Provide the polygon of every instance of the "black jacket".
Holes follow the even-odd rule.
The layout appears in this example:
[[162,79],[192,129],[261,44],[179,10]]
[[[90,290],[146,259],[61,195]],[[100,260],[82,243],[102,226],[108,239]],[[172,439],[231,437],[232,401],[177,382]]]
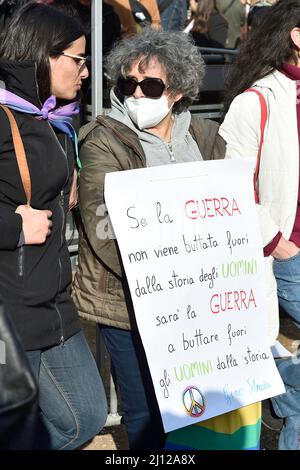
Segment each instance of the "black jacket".
[[0,450],[28,450],[33,449],[37,431],[37,422],[39,413],[38,408],[38,391],[36,381],[27,358],[16,334],[15,329],[9,317],[9,313],[3,303],[0,295],[0,341],[5,345],[4,349],[0,344],[0,424]]
[[228,24],[226,20],[223,16],[218,13],[212,13],[208,20],[207,27],[208,29],[206,33],[201,33],[194,31],[191,32],[194,41],[196,46],[202,47],[219,48],[223,48],[225,47],[228,31]]
[[[26,200],[15,156],[10,127],[6,114],[0,108],[0,284],[0,288],[22,342],[26,350],[40,349],[58,344],[80,330],[76,309],[69,295],[69,288],[71,281],[71,268],[68,251],[64,236],[70,186],[74,165],[74,156],[71,141],[66,135],[53,129],[47,120],[38,120],[32,115],[20,112],[13,111],[21,134],[27,158],[31,178],[32,192],[31,206],[36,209],[48,209],[52,211],[52,219],[53,225],[51,234],[43,245],[29,245],[17,248],[22,226],[21,217],[14,212],[18,205],[25,204]],[[0,59],[0,79],[4,81],[7,89],[37,106],[41,108],[35,76],[35,67],[32,62],[26,61],[19,63]]]

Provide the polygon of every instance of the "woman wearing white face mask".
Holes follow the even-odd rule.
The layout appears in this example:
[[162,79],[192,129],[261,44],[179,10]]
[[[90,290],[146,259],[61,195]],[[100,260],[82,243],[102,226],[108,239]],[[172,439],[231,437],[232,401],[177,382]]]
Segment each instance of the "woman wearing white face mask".
[[96,227],[106,225],[103,194],[104,178],[107,172],[201,160],[223,158],[225,150],[223,140],[217,135],[218,125],[214,122],[192,117],[187,108],[198,95],[204,72],[204,63],[198,50],[184,33],[147,30],[140,34],[121,41],[107,58],[107,70],[113,85],[111,95],[112,110],[108,117],[99,116],[96,121],[85,126],[81,132],[82,145],[80,157],[83,165],[80,181],[80,199],[82,222],[79,263],[73,286],[73,298],[82,316],[97,322],[112,360],[121,394],[124,417],[131,449],[160,450],[164,443],[164,434],[147,364],[134,321],[134,314],[127,291],[126,279],[121,265],[115,240],[97,236]]

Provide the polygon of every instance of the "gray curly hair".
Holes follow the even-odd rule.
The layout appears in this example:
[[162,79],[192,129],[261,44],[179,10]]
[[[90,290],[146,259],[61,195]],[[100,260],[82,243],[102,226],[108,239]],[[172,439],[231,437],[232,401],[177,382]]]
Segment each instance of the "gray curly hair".
[[114,48],[108,55],[105,62],[106,70],[113,87],[115,87],[120,76],[126,76],[132,66],[133,62],[142,57],[139,67],[141,73],[147,67],[152,58],[156,58],[165,71],[171,92],[179,92],[183,94],[182,99],[174,104],[173,111],[178,114],[187,109],[190,104],[197,98],[205,72],[205,65],[199,50],[193,43],[188,34],[181,32],[174,32],[158,30],[154,30],[149,26],[140,33],[128,38],[124,38],[116,44]]

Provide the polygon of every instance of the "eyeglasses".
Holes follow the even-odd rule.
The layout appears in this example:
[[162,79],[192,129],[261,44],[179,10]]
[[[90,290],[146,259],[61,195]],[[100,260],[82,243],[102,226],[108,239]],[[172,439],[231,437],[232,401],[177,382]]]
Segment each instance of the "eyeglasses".
[[82,69],[90,59],[90,56],[79,56],[75,55],[60,51],[53,51],[54,54],[61,55],[71,58],[75,61],[79,69]]
[[143,93],[146,97],[153,98],[160,98],[166,88],[166,86],[161,79],[157,78],[146,78],[138,83],[134,78],[128,78],[120,77],[117,82],[117,87],[120,92],[123,96],[132,96],[139,85]]

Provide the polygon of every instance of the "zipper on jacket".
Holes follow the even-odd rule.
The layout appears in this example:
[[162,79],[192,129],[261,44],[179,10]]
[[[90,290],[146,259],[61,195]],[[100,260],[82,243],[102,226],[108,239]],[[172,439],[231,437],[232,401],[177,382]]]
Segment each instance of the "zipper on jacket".
[[[61,212],[62,217],[61,234],[61,247],[63,246],[64,238],[65,215],[64,204],[64,195],[63,190],[61,190],[60,195],[59,201],[59,205]],[[56,302],[55,300],[55,308],[57,312],[59,318],[61,331],[60,342],[61,345],[64,346],[64,337],[63,326],[62,317]],[[59,278],[58,289],[58,293],[60,292],[61,282],[61,277],[62,269],[60,257],[58,261],[59,263]]]
[[64,149],[59,140],[50,123],[47,120],[47,123],[49,127],[51,132],[56,140],[64,155],[65,161],[66,161],[67,171],[67,176],[64,184],[63,186],[64,188],[67,182],[68,182],[69,176],[69,167],[67,155],[67,137],[65,134],[65,143],[66,149]]
[[18,259],[18,275],[19,277],[23,277],[24,275],[24,253],[25,255],[24,249],[24,245],[19,248]]
[[167,145],[168,153],[169,151],[170,160],[172,163],[176,162],[172,146],[172,144],[170,143],[165,144]]
[[60,343],[63,347],[65,342],[64,340],[64,336],[63,327],[62,318],[58,307],[56,301],[55,304],[55,308],[57,312],[60,324],[61,335],[59,341],[59,345]]
[[[59,140],[50,123],[47,121],[48,127],[49,125],[50,130],[62,151],[64,155],[66,163],[67,169],[67,176],[64,185],[65,186],[68,180],[69,176],[69,167],[67,155],[67,139],[65,139],[66,147],[66,151],[62,146]],[[65,215],[64,208],[64,195],[63,190],[61,190],[59,204],[61,208],[62,212],[62,218],[61,241],[61,245],[62,247],[64,236]],[[24,268],[24,246],[21,246],[19,254],[19,275],[23,276]],[[64,345],[64,338],[62,318],[56,302],[55,303],[55,308],[57,312],[59,318],[61,333],[59,344]],[[37,95],[39,97],[39,91],[37,83],[37,67],[35,63],[35,80]],[[59,258],[59,281],[58,292],[60,291],[61,277],[61,262]],[[42,105],[40,98],[39,100],[41,107]]]
[[65,211],[64,207],[65,203],[64,198],[64,193],[62,189],[60,193],[59,205],[61,210],[62,216],[61,236],[61,248],[62,246],[64,241],[64,237],[65,219]]
[[55,308],[57,312],[60,324],[61,334],[59,342],[59,345],[60,343],[63,347],[64,345],[64,336],[63,327],[62,318],[60,312],[56,303],[55,301]]
[[[59,201],[59,205],[61,212],[62,217],[61,232],[61,244],[60,248],[62,248],[64,240],[65,217],[64,200],[64,193],[63,189],[60,192]],[[66,185],[69,178],[69,167],[67,155],[67,136],[65,136],[65,150],[62,146],[59,140],[50,123],[48,122],[50,129],[56,140],[58,144],[62,150],[65,158],[67,169],[67,176],[63,187]],[[61,334],[59,343],[63,346],[65,342],[64,339],[63,323],[61,314],[55,300],[55,308],[59,318]],[[60,257],[58,261],[59,263],[59,274],[58,293],[60,292],[62,267]]]

